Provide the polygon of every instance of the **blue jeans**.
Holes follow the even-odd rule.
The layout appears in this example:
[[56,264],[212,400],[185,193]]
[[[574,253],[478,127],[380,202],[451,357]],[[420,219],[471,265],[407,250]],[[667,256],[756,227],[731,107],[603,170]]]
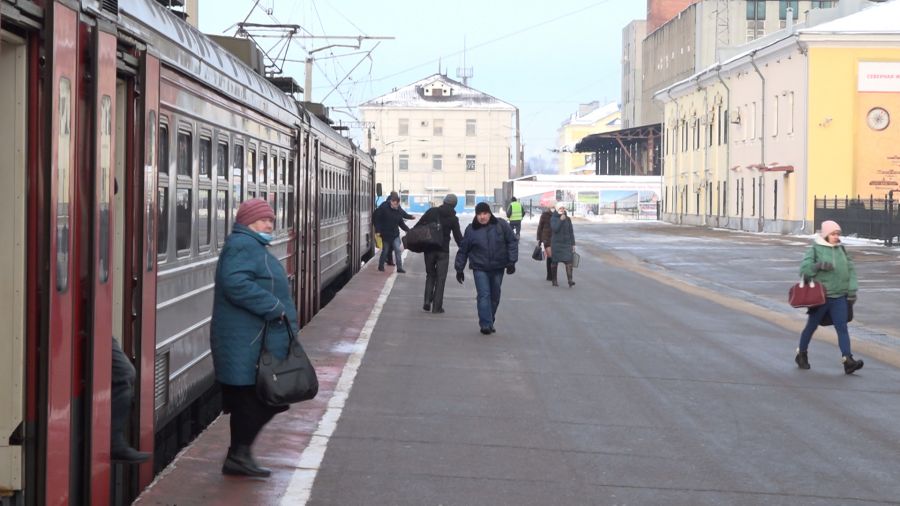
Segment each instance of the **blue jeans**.
[[850,339],[847,325],[848,313],[848,301],[846,296],[834,298],[826,298],[826,303],[817,307],[813,313],[809,314],[807,323],[801,334],[799,349],[802,351],[806,351],[813,335],[826,313],[830,313],[831,318],[838,336],[838,341],[841,352],[843,356],[847,356],[851,355]]
[[504,273],[504,269],[499,269],[487,271],[473,270],[474,279],[477,295],[477,306],[480,328],[484,329],[493,327],[496,312],[500,302],[501,288]]
[[390,257],[392,250],[394,255],[396,268],[398,270],[402,270],[402,265],[401,252],[402,244],[400,236],[397,236],[389,242],[385,239],[379,260],[379,268],[383,269],[385,263]]

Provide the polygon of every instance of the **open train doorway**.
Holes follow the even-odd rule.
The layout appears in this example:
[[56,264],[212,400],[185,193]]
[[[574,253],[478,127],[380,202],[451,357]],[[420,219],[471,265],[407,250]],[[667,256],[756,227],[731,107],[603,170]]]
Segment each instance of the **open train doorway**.
[[0,96],[0,199],[0,273],[0,377],[0,432],[3,436],[0,440],[0,490],[15,493],[22,490],[23,483],[24,397],[24,373],[25,275],[26,271],[25,248],[26,213],[25,199],[26,131],[26,47],[22,39],[5,31],[0,31],[0,90],[4,90]]

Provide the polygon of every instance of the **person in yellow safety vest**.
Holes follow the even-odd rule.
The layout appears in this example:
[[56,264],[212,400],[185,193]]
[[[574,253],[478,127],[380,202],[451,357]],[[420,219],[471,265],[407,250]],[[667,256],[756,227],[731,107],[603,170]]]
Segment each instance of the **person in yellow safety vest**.
[[517,239],[520,237],[521,227],[521,223],[523,216],[523,208],[520,202],[513,196],[509,205],[506,210],[506,214]]

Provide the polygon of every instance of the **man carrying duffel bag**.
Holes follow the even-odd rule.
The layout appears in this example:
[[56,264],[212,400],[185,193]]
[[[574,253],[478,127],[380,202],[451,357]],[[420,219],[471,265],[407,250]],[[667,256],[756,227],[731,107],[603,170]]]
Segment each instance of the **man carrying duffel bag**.
[[457,246],[461,242],[462,236],[455,208],[458,201],[456,194],[450,193],[445,197],[441,206],[430,208],[422,217],[415,227],[426,226],[431,223],[440,223],[441,240],[439,245],[425,247],[424,254],[426,273],[426,281],[424,297],[423,310],[435,313],[443,313],[443,295],[449,263],[449,248],[451,231]]

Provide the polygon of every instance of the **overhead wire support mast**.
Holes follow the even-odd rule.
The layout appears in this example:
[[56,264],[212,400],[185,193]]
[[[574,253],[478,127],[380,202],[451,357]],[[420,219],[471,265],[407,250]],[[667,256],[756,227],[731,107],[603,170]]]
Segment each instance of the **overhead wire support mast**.
[[[240,22],[237,26],[237,35],[253,39],[258,38],[271,38],[288,39],[288,45],[293,38],[304,39],[356,40],[356,44],[332,44],[307,51],[305,62],[304,101],[311,102],[313,53],[336,47],[342,47],[354,49],[360,49],[363,40],[392,40],[396,37],[356,35],[358,36],[341,36],[313,35],[299,25],[293,24],[272,24]],[[273,63],[273,68],[277,69],[275,73],[280,73],[287,58],[287,45],[278,60],[282,62],[280,68],[275,59],[265,53]],[[251,35],[251,30],[256,33]]]

